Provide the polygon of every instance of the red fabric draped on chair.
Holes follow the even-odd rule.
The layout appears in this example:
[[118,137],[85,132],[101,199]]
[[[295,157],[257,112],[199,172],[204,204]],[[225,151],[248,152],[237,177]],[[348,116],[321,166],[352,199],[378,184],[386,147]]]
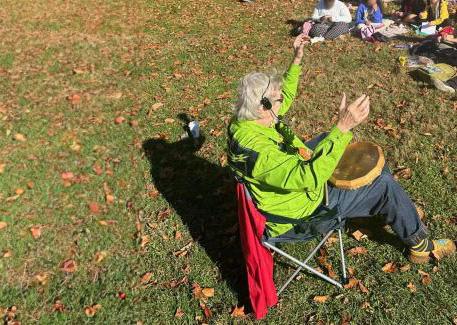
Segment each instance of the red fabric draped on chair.
[[272,255],[268,249],[262,245],[261,240],[264,230],[266,221],[264,216],[258,211],[252,200],[246,193],[244,185],[238,182],[236,192],[237,192],[238,210],[239,225],[241,242],[246,265],[250,301],[254,314],[257,319],[264,318],[268,311],[268,308],[277,304],[278,300],[276,289],[273,280],[273,259]]

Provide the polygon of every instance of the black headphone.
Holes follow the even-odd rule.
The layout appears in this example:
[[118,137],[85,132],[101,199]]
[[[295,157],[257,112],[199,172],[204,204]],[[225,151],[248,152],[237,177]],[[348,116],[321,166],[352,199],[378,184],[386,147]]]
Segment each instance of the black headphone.
[[270,77],[268,80],[268,84],[262,95],[261,101],[260,102],[264,109],[267,110],[271,110],[272,108],[272,104],[270,100],[266,97],[265,98],[265,94],[268,89],[270,85]]

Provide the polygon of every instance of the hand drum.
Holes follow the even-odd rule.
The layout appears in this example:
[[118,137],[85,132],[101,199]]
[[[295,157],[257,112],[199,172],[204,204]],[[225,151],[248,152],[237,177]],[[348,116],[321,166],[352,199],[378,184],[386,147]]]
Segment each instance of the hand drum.
[[383,152],[379,146],[370,142],[356,142],[349,145],[346,149],[333,174],[330,179],[330,181],[335,187],[350,190],[355,189],[372,183],[381,173],[385,163]]

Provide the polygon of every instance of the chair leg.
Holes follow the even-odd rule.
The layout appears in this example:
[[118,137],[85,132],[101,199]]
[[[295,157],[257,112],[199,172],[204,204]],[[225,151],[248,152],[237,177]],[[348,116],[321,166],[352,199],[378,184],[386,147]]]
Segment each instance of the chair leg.
[[[328,239],[333,233],[333,230],[330,230],[324,237],[308,256],[302,263],[305,264],[314,256],[321,247]],[[282,292],[297,275],[303,268],[302,266],[299,266],[293,274],[283,285],[278,291],[278,296]]]
[[341,264],[342,268],[343,278],[342,280],[343,284],[347,284],[348,282],[348,280],[346,270],[346,264],[344,251],[343,244],[342,235],[342,231],[340,227],[338,230],[338,233],[339,241],[341,260]]
[[311,273],[323,279],[336,286],[340,288],[342,288],[342,284],[323,274],[317,271],[308,265],[302,262],[290,255],[279,249],[273,245],[267,242],[262,243],[267,247],[278,253],[283,256],[289,259],[298,265],[302,268],[304,268]]

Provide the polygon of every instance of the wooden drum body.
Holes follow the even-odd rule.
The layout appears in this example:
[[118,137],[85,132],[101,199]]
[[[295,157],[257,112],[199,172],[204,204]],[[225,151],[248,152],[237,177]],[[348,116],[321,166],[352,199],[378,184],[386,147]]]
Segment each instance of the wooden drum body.
[[381,173],[385,163],[384,155],[381,148],[372,142],[365,141],[363,142],[356,142],[348,145],[333,174],[330,179],[330,181],[335,187],[348,190],[356,189],[369,184],[373,182]]

